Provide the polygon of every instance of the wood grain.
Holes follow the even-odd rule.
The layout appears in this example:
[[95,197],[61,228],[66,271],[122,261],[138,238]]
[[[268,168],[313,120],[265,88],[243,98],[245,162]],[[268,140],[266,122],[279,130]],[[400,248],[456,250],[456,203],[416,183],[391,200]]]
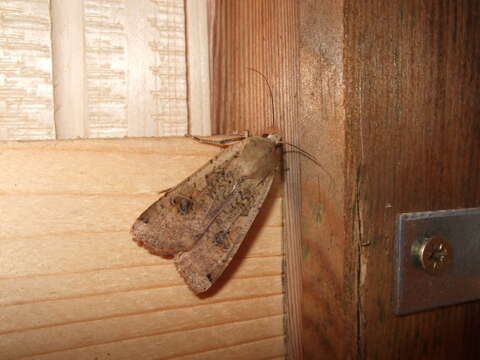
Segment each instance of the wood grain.
[[55,137],[51,51],[52,50],[50,34],[51,28],[49,9],[49,0],[30,1],[26,0],[4,0],[0,4],[0,140],[29,139],[51,139]]
[[343,1],[320,1],[306,0],[300,2],[299,21],[300,31],[300,107],[298,125],[302,148],[317,158],[322,167],[302,158],[301,168],[303,272],[303,340],[305,357],[309,359],[338,359],[357,358],[357,268],[356,245],[348,235],[351,230],[349,219],[352,215],[349,182],[352,174],[345,170],[347,166],[345,136],[348,131],[345,122],[345,100],[343,58],[344,44]]
[[[305,358],[402,358],[421,359],[478,358],[480,350],[475,337],[480,327],[478,302],[399,318],[394,316],[391,307],[394,222],[399,212],[478,206],[480,201],[478,101],[480,64],[479,58],[478,26],[474,16],[480,12],[477,2],[469,0],[450,2],[400,1],[389,2],[325,1],[301,0],[291,7],[291,1],[215,1],[211,17],[212,47],[213,130],[219,132],[249,130],[259,132],[273,123],[266,90],[245,69],[252,66],[272,80],[279,127],[290,125],[295,143],[319,159],[323,169],[307,161],[302,161],[302,175],[303,307],[303,325],[297,322],[296,331],[303,328],[302,340]],[[289,348],[292,328],[287,329],[287,354],[293,358],[301,358]],[[299,76],[300,84],[282,81],[291,77]],[[299,98],[285,103],[299,89]],[[290,9],[288,16],[276,17],[286,9]],[[284,64],[299,57],[292,67]],[[287,190],[286,203],[293,203]],[[286,39],[296,39],[298,48]],[[288,278],[296,271],[288,268]],[[285,229],[293,229],[287,221]]]
[[50,4],[50,11],[52,27],[52,53],[54,92],[55,120],[56,139],[62,139],[79,137],[84,138],[88,136],[88,125],[86,97],[85,57],[84,28],[84,0],[74,0],[68,1],[52,0]]
[[111,358],[120,359],[221,358],[229,357],[243,359],[279,357],[284,355],[282,268],[282,251],[281,191],[273,190],[236,258],[213,291],[207,296],[197,297],[189,290],[175,269],[172,261],[151,255],[132,241],[129,229],[135,218],[159,196],[158,191],[170,187],[191,173],[219,150],[215,147],[199,144],[184,138],[164,138],[160,139],[78,140],[43,142],[14,142],[0,143],[0,215],[2,222],[0,237],[0,359],[74,359]]
[[475,302],[402,317],[393,316],[391,303],[393,276],[393,245],[395,220],[400,212],[407,212],[480,206],[480,129],[479,124],[480,104],[478,100],[480,93],[480,24],[476,20],[480,10],[480,2],[467,0],[437,2],[408,0],[391,2],[375,1],[368,2],[345,1],[346,106],[347,110],[349,162],[347,171],[352,177],[348,179],[350,189],[356,188],[356,203],[359,204],[355,240],[360,246],[359,283],[360,289],[359,318],[360,322],[359,357],[371,359],[450,359],[454,358],[475,359],[480,356],[478,333],[480,326],[480,302]]
[[53,0],[52,5],[52,31],[55,90],[55,120],[58,131],[58,138],[96,137],[152,136],[183,135],[187,133],[187,109],[184,0],[120,0],[116,1],[76,0],[69,2]]
[[189,128],[189,133],[195,135],[211,135],[210,96],[210,65],[208,17],[208,0],[185,0],[187,60],[188,88]]
[[[211,53],[212,129],[213,133],[227,134],[246,130],[254,134],[261,134],[274,128],[280,131],[284,140],[292,144],[301,145],[297,129],[298,101],[298,52],[297,1],[291,0],[276,1],[272,0],[257,1],[253,0],[232,1],[224,0],[211,0],[210,5]],[[285,280],[286,329],[288,357],[296,359],[302,357],[301,333],[302,329],[301,304],[302,280],[301,282],[302,256],[300,230],[300,177],[298,153],[292,152],[290,147],[286,146],[287,152],[284,157],[284,179],[285,187],[284,226],[285,272],[287,276]],[[261,77],[249,68],[259,71],[265,76],[272,88],[273,96],[273,107],[267,84]]]

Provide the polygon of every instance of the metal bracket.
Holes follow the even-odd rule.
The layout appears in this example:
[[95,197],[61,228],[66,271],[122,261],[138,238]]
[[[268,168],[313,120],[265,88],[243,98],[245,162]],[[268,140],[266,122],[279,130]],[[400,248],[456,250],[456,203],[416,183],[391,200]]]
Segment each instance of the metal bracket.
[[480,207],[470,209],[448,210],[429,212],[406,213],[400,214],[398,221],[395,245],[395,265],[394,310],[397,315],[403,315],[419,311],[480,299]]

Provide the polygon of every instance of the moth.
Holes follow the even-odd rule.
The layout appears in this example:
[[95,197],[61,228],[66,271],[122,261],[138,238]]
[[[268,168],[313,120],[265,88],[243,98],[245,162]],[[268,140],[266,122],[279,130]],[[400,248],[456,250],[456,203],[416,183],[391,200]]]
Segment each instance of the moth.
[[133,224],[131,231],[135,242],[154,254],[164,256],[173,256],[176,268],[192,291],[197,294],[204,292],[209,289],[221,275],[231,261],[241,244],[258,213],[271,187],[275,175],[281,164],[282,152],[282,143],[279,135],[272,135],[248,137],[229,146],[183,181],[173,188],[166,191],[164,195],[144,211]]

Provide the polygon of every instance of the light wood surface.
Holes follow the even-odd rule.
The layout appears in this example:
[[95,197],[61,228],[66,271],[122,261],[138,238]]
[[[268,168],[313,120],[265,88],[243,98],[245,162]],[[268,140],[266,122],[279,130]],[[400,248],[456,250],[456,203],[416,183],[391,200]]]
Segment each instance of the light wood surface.
[[[184,0],[117,0],[113,1],[91,0],[40,0],[36,1],[18,0],[1,1],[0,44],[0,140],[32,139],[116,137],[133,136],[160,136],[185,135],[188,131],[187,84]],[[191,69],[192,99],[196,99],[192,117],[195,121],[194,128],[201,117],[201,127],[207,128],[208,111],[200,108],[208,109],[208,77],[204,60]],[[208,48],[200,35],[190,47]],[[199,14],[197,28],[206,21],[206,14]],[[208,128],[201,134],[209,134]]]
[[51,50],[49,0],[30,1],[26,0],[6,0],[0,2],[0,140],[15,139],[55,139],[55,130],[54,119]]
[[83,138],[88,137],[87,98],[87,83],[85,73],[85,68],[84,13],[84,0],[52,0],[50,4],[51,9],[52,37],[52,52],[54,87],[55,121],[56,139],[74,138],[78,137]]
[[208,0],[185,0],[186,31],[188,87],[189,127],[189,133],[193,135],[211,135],[210,96],[210,65],[208,19]]
[[0,216],[2,220],[0,235],[0,359],[168,359],[172,358],[199,359],[230,358],[246,359],[283,357],[284,351],[282,268],[282,202],[279,190],[272,191],[236,258],[218,284],[208,296],[197,297],[187,287],[177,273],[171,260],[151,255],[132,241],[128,230],[136,217],[159,196],[158,192],[173,185],[190,174],[219,150],[215,147],[199,144],[187,138],[161,138],[163,139],[73,140],[19,143],[15,142],[0,143]]
[[124,0],[112,1],[90,0],[74,0],[70,1],[52,0],[52,32],[55,93],[55,121],[58,131],[58,138],[95,137],[153,136],[183,135],[187,133],[187,110],[185,30],[184,0]]
[[[265,1],[247,0],[238,1],[218,0],[211,2],[210,14],[212,77],[212,128],[215,133],[228,133],[248,131],[256,135],[275,128],[282,136],[284,141],[301,146],[301,139],[298,129],[298,45],[298,13],[297,0],[269,0]],[[286,294],[285,298],[287,350],[288,358],[295,359],[302,359],[302,315],[301,311],[302,293],[302,253],[300,219],[301,215],[300,182],[300,165],[298,152],[286,144],[284,159],[284,214],[285,288]],[[265,80],[249,68],[261,72],[271,86],[273,94],[273,103]]]

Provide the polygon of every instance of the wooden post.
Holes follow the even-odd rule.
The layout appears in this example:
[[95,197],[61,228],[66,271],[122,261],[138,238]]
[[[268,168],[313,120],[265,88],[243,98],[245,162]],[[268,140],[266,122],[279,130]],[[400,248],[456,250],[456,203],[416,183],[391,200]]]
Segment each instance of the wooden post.
[[303,339],[305,358],[310,359],[333,358],[338,359],[357,358],[358,328],[358,299],[358,254],[357,245],[351,235],[355,216],[354,189],[349,182],[356,176],[350,170],[346,137],[349,131],[346,121],[344,58],[344,1],[330,0],[325,1],[301,0],[299,13],[300,39],[300,102],[298,124],[302,148],[314,156],[322,166],[302,158],[302,175],[301,180],[302,202],[303,288]]

